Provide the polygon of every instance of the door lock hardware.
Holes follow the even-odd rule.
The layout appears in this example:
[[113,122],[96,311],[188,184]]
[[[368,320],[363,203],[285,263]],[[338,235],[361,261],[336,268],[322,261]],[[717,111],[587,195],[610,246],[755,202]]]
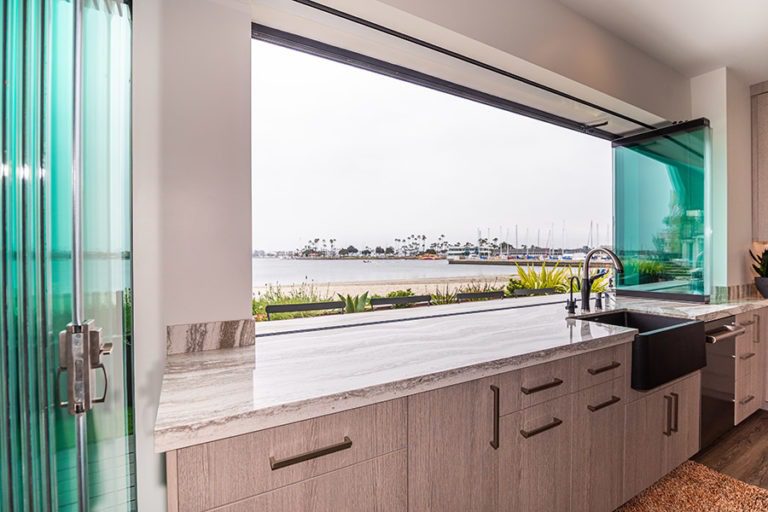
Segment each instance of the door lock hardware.
[[[108,377],[106,369],[102,361],[102,357],[111,354],[113,347],[112,343],[102,343],[102,329],[95,326],[94,320],[89,320],[80,325],[71,323],[59,334],[59,368],[57,372],[58,377],[64,371],[67,376],[66,381],[67,397],[66,401],[61,402],[59,406],[66,407],[71,414],[81,414],[89,411],[94,403],[103,403],[106,399],[108,388]],[[92,373],[95,369],[102,372],[104,380],[104,386],[103,393],[98,397],[92,396]]]

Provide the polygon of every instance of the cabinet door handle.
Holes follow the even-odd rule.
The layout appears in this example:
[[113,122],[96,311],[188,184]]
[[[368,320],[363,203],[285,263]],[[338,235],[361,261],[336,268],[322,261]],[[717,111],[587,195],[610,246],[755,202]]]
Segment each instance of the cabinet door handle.
[[725,325],[719,333],[720,334],[708,335],[706,337],[706,342],[712,344],[717,343],[734,338],[737,338],[742,335],[746,332],[746,328],[742,325],[736,326],[729,325]]
[[521,391],[526,395],[536,393],[542,391],[559,386],[559,385],[563,384],[564,381],[558,378],[554,378],[551,382],[530,388],[525,387],[521,387]]
[[755,326],[753,329],[753,343],[760,343],[760,316],[754,313],[753,318],[753,322]]
[[597,368],[591,368],[587,369],[587,372],[592,375],[597,375],[604,372],[612,370],[621,366],[621,362],[612,361],[611,363],[605,366]]
[[741,405],[745,405],[750,402],[756,397],[752,395],[748,395],[747,397],[743,399],[739,402]]
[[558,418],[553,417],[552,421],[547,424],[529,431],[522,429],[520,431],[521,435],[526,439],[532,437],[559,426],[564,422]]
[[672,397],[668,395],[664,395],[664,399],[666,403],[666,429],[662,432],[666,436],[671,436],[672,432],[671,421],[672,423],[672,414],[673,402]]
[[620,397],[612,396],[612,398],[606,401],[596,405],[587,405],[588,411],[595,412],[599,410],[614,404],[620,401]]
[[677,392],[673,392],[669,394],[672,396],[674,404],[673,406],[674,410],[673,421],[673,425],[670,430],[673,432],[678,432],[679,424],[679,396]]
[[294,456],[283,459],[276,459],[271,455],[269,459],[272,471],[296,464],[348,449],[352,447],[352,440],[347,436],[345,436],[343,441],[335,444]]
[[500,391],[498,386],[493,385],[489,386],[493,394],[493,437],[489,444],[495,449],[499,449],[500,413]]
[[740,360],[747,360],[755,356],[757,354],[752,352],[740,356]]

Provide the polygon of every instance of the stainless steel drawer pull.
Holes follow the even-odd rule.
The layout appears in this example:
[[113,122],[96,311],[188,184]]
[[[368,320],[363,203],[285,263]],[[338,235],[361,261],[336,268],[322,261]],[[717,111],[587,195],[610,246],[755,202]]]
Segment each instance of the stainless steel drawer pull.
[[523,437],[527,439],[559,426],[564,422],[558,418],[554,417],[553,416],[553,420],[547,424],[529,431],[521,429],[520,432]]
[[745,405],[753,400],[754,400],[755,396],[751,395],[748,395],[747,397],[743,399],[739,402],[741,405]]
[[755,353],[748,353],[740,356],[740,360],[747,360],[755,356],[757,354]]
[[591,368],[587,369],[587,372],[592,375],[597,375],[604,372],[612,370],[621,366],[620,362],[613,361],[609,364],[605,366],[597,368]]
[[595,412],[599,410],[614,404],[620,401],[620,397],[612,396],[612,398],[606,401],[596,405],[587,405],[588,411]]
[[754,320],[747,320],[746,321],[742,321],[739,325],[746,327],[753,325],[755,323]]
[[706,343],[718,343],[742,335],[746,332],[746,328],[742,326],[737,327],[730,325],[724,325],[721,330],[714,334],[706,336]]
[[559,386],[559,385],[563,384],[564,381],[558,378],[554,378],[554,380],[548,383],[533,387],[532,388],[522,387],[521,388],[522,393],[527,394],[525,395],[536,393],[542,391]]
[[294,456],[278,460],[271,455],[269,459],[272,471],[320,457],[348,449],[352,447],[352,440],[347,436],[345,436],[343,441],[335,444]]

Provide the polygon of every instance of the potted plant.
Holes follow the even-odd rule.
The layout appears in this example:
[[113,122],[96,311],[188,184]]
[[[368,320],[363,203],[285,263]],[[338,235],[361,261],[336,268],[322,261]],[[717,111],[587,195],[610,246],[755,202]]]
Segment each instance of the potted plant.
[[754,261],[753,268],[758,275],[755,279],[756,286],[763,297],[768,299],[768,249],[765,249],[759,257],[754,254],[751,250],[749,251],[751,256]]

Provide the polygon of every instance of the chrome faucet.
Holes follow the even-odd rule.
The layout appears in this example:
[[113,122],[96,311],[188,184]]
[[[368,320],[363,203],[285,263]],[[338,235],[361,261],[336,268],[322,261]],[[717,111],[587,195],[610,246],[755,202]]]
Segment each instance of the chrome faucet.
[[598,247],[588,252],[585,258],[582,274],[581,285],[582,312],[590,311],[590,294],[593,281],[600,276],[590,277],[590,263],[591,259],[596,253],[601,252],[605,253],[612,261],[616,273],[623,273],[624,269],[622,262],[614,252],[606,248]]

